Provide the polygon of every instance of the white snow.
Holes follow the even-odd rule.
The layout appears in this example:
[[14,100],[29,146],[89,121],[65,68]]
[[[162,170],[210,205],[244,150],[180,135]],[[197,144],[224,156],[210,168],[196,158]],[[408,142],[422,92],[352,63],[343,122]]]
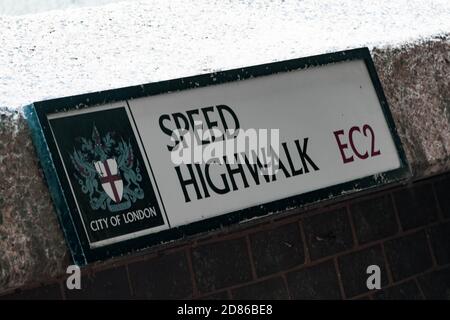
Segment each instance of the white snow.
[[88,6],[101,5],[113,2],[124,1],[126,0],[0,0],[0,14],[13,15],[17,15],[30,14],[52,10],[61,9],[73,8],[77,7]]
[[34,101],[138,84],[287,59],[364,46],[368,47],[398,45],[450,33],[450,0],[383,0],[373,1],[351,0],[257,1],[223,1],[219,0],[199,1],[183,1],[149,0],[120,2],[96,7],[88,7],[20,16],[0,16],[0,106],[18,107]]

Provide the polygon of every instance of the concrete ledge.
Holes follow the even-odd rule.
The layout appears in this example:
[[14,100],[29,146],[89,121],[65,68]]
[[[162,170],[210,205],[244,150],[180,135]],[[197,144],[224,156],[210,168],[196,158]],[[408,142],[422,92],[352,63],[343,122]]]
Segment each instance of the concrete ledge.
[[372,55],[392,113],[408,159],[415,177],[422,177],[445,171],[450,169],[450,43],[448,37],[419,44],[393,49],[374,49]]
[[[65,268],[69,263],[69,256],[35,152],[28,128],[21,112],[0,107],[0,172],[2,179],[0,187],[0,292],[32,282],[44,281],[64,273]],[[415,178],[421,178],[450,170],[450,76],[450,42],[448,36],[436,40],[398,48],[374,49],[372,53],[379,75]]]
[[30,281],[52,276],[61,272],[63,265],[67,265],[68,255],[63,236],[55,214],[49,192],[44,180],[26,122],[21,112],[4,109],[0,109],[0,173],[2,180],[0,187],[0,290],[21,285]]

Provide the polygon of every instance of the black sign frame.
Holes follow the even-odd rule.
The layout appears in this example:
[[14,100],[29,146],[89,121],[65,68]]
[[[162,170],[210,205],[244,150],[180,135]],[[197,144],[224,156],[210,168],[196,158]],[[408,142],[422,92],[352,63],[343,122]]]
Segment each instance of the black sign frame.
[[[30,127],[32,136],[49,188],[57,214],[75,263],[81,266],[95,261],[102,260],[204,232],[210,231],[248,219],[263,216],[269,213],[276,213],[341,196],[355,189],[363,190],[400,182],[411,176],[410,169],[380,82],[368,48],[360,48],[343,51],[247,67],[152,83],[37,102],[25,107],[25,114]],[[232,212],[185,225],[98,248],[91,249],[85,235],[70,187],[49,125],[48,114],[83,108],[88,108],[104,104],[123,101],[177,91],[220,84],[229,82],[324,65],[351,60],[364,60],[400,159],[400,168],[383,173],[383,177],[374,175],[252,207]]]

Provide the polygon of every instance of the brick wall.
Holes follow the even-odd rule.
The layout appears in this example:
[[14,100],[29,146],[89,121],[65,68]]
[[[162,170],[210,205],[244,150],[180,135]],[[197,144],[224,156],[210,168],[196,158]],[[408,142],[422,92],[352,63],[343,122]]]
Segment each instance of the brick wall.
[[[221,231],[157,248],[150,249],[140,254],[90,266],[82,270],[82,291],[65,289],[65,277],[38,284],[33,287],[9,293],[0,298],[53,298],[57,299],[98,298],[142,298],[155,299],[159,298],[280,299],[450,299],[450,172],[424,180],[375,192],[336,203],[328,203],[320,208],[286,213],[239,226],[227,231]],[[366,286],[366,267],[372,263],[381,267],[382,290],[369,292]]]

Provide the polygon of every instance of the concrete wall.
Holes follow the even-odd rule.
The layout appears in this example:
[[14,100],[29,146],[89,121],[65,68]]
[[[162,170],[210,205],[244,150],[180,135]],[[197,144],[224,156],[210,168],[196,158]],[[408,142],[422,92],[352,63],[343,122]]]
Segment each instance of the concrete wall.
[[[149,249],[135,256],[116,259],[90,266],[83,273],[91,274],[92,290],[84,294],[98,297],[119,292],[137,297],[198,297],[211,294],[227,297],[255,297],[266,292],[274,292],[280,297],[303,298],[322,297],[322,293],[333,298],[367,297],[356,284],[347,283],[345,273],[352,273],[351,266],[374,259],[384,265],[385,287],[403,286],[420,297],[432,297],[427,291],[435,279],[448,277],[448,271],[440,271],[448,262],[448,210],[449,177],[442,174],[450,170],[450,42],[446,37],[429,42],[392,49],[375,49],[372,54],[414,176],[413,180],[421,180],[436,174],[435,180],[421,182],[416,185],[398,186],[381,194],[368,195],[381,198],[363,205],[364,210],[358,209],[360,197],[337,203],[332,201],[325,203],[315,213],[306,213],[300,210],[253,222],[212,234]],[[22,113],[0,108],[0,254],[0,292],[10,293],[13,288],[40,288],[22,292],[18,297],[49,294],[58,297],[67,296],[61,289],[64,271],[70,260],[35,153]],[[303,289],[294,285],[301,279],[326,279],[322,288]],[[226,253],[235,255],[236,265],[229,265],[226,271],[219,271]],[[366,225],[366,219],[388,219],[380,222],[381,229],[373,230]],[[314,240],[325,232],[329,227],[333,238],[320,243]],[[117,279],[118,291],[108,287],[109,279]],[[165,276],[168,272],[181,278],[175,278],[176,284]],[[404,266],[412,257],[416,265],[410,268]],[[275,265],[266,259],[268,254],[277,261]],[[289,250],[283,247],[285,242],[294,244]],[[149,274],[157,274],[158,286]],[[140,275],[141,280],[133,282],[134,274]],[[404,290],[392,289],[388,295]],[[447,292],[445,287],[440,294],[443,298]],[[404,250],[406,257],[399,256]],[[143,280],[146,287],[138,284]],[[333,230],[337,226],[343,230]],[[421,251],[415,252],[417,245]]]

